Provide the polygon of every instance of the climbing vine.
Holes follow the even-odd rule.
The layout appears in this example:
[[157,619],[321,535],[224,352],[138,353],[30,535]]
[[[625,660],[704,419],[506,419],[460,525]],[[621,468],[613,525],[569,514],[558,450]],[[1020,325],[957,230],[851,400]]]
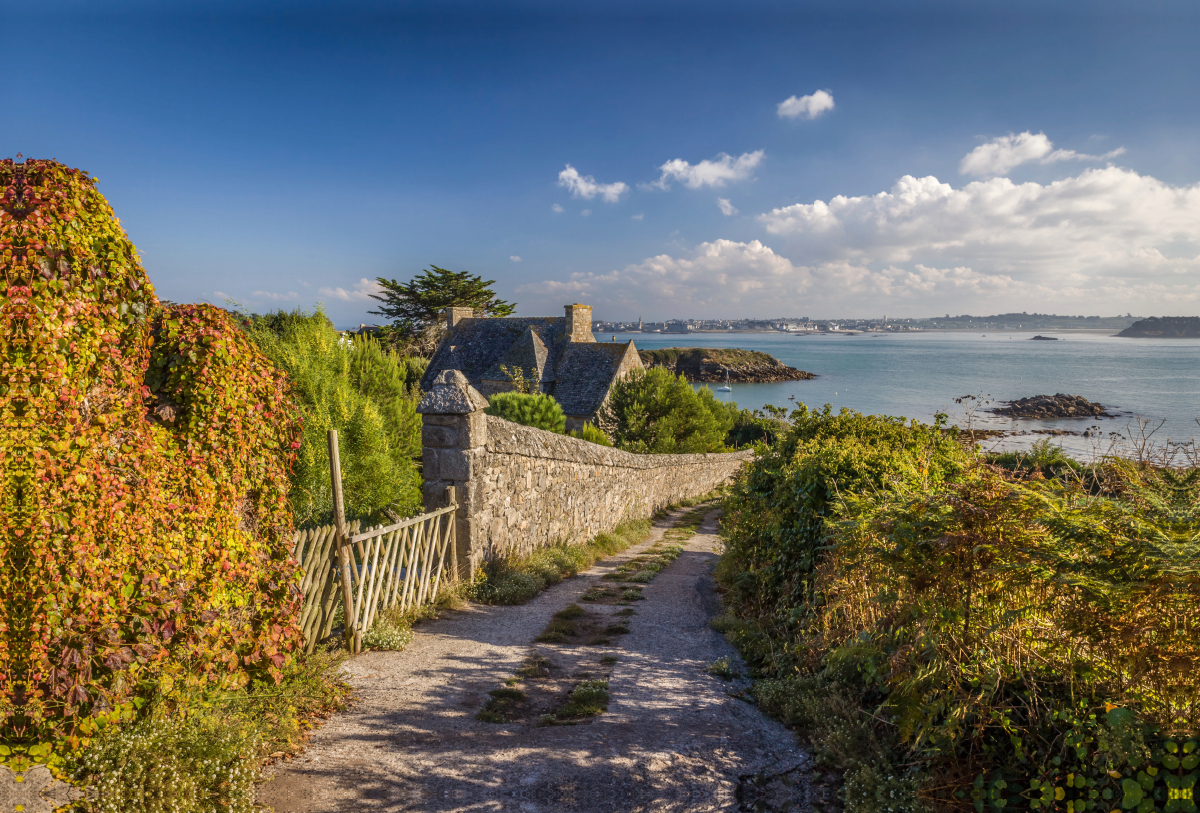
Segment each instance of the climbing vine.
[[234,688],[258,676],[278,676],[299,643],[297,570],[289,554],[291,519],[287,503],[288,469],[300,439],[286,383],[221,310],[209,306],[160,304],[132,245],[91,177],[54,161],[0,161],[0,262],[4,276],[0,314],[0,741],[29,742],[60,738],[83,742],[107,720],[129,718],[147,698],[197,687]]

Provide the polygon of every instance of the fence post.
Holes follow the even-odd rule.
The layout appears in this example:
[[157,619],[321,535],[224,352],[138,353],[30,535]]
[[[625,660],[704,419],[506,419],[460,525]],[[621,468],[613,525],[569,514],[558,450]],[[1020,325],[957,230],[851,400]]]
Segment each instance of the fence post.
[[336,429],[329,429],[328,434],[328,445],[334,506],[334,516],[338,562],[340,574],[344,620],[343,635],[348,649],[353,654],[358,653],[361,633],[357,630],[357,612],[354,604],[351,580],[351,568],[353,564],[353,553],[346,527],[338,445],[338,434]]

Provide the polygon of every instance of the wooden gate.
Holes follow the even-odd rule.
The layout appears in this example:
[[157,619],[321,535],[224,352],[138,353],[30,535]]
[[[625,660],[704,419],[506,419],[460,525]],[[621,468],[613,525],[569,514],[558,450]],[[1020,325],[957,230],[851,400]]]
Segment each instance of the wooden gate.
[[360,532],[360,522],[345,523],[336,430],[330,430],[329,445],[335,507],[335,524],[296,533],[292,552],[304,572],[300,586],[304,596],[299,622],[309,653],[330,634],[340,614],[343,620],[343,637],[351,653],[360,652],[363,631],[370,629],[379,611],[396,608],[403,612],[435,598],[444,578],[451,580],[458,576],[454,511],[458,508],[451,497],[446,507],[386,526],[377,526]]

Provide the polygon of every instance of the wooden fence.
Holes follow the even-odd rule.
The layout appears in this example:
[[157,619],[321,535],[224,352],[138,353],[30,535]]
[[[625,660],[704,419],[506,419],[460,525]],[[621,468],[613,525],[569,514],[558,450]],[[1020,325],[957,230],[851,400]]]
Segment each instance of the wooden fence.
[[443,579],[457,578],[457,557],[454,513],[458,506],[450,499],[447,507],[386,526],[377,526],[360,532],[360,522],[345,523],[336,430],[330,430],[329,446],[335,505],[335,523],[295,534],[293,554],[304,572],[300,586],[304,596],[299,622],[309,652],[330,635],[340,613],[344,620],[342,634],[351,653],[360,652],[363,632],[370,629],[379,611],[396,608],[403,612],[436,598]]

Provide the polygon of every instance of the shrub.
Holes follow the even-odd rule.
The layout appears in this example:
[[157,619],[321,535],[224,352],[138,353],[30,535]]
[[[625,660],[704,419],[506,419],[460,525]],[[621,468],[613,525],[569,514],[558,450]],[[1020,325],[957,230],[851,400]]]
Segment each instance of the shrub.
[[719,403],[707,388],[695,390],[682,374],[677,377],[664,368],[656,367],[646,370],[635,370],[613,384],[609,398],[601,409],[600,423],[612,438],[617,448],[637,453],[697,453],[726,451],[725,437],[733,426],[737,410],[736,405]]
[[490,397],[486,413],[520,424],[562,434],[565,427],[565,416],[560,406],[549,394],[529,394],[513,392],[501,392]]
[[130,719],[143,699],[189,686],[236,688],[255,678],[278,679],[297,650],[298,573],[289,555],[293,522],[287,505],[288,470],[300,435],[285,381],[221,310],[207,306],[163,305],[157,300],[135,251],[91,177],[53,161],[0,162],[0,257],[6,281],[0,305],[0,738],[29,741],[92,736],[103,722]]
[[567,433],[571,436],[599,445],[607,447],[612,447],[612,442],[606,433],[588,421],[578,430],[573,430]]
[[727,552],[717,571],[730,613],[719,622],[762,680],[755,690],[761,708],[805,729],[819,758],[846,772],[846,809],[863,813],[972,806],[977,810],[1169,810],[1200,761],[1200,694],[1192,677],[1200,665],[1200,631],[1179,611],[1200,599],[1200,555],[1194,542],[1200,493],[1200,469],[1169,470],[1112,459],[1092,468],[1091,479],[1078,478],[1079,465],[1042,449],[1038,466],[1005,471],[961,450],[953,433],[895,419],[800,409],[792,415],[793,429],[740,476],[726,504]]
[[346,514],[372,522],[413,515],[422,511],[420,481],[413,459],[421,454],[421,420],[414,410],[419,396],[417,386],[427,361],[404,358],[385,350],[373,338],[343,338],[320,310],[310,314],[299,311],[248,317],[242,325],[265,355],[289,375],[303,416],[303,434],[288,496],[297,524],[315,525],[330,522],[334,513],[326,434],[331,427],[338,430]]

